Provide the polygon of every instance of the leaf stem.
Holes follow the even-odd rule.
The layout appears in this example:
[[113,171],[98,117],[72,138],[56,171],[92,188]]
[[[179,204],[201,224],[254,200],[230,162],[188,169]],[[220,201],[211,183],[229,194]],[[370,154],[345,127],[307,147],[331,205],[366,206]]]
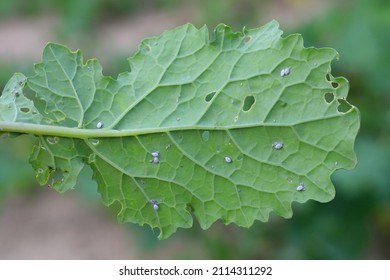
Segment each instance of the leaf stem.
[[84,139],[93,138],[121,137],[141,135],[143,134],[164,133],[180,130],[180,131],[185,130],[227,130],[227,127],[201,127],[197,126],[181,127],[175,127],[177,128],[170,127],[152,128],[119,130],[109,129],[99,129],[73,128],[60,126],[37,124],[19,123],[4,121],[0,121],[0,133],[6,132],[37,135],[56,136],[60,137]]
[[0,132],[27,133],[25,134],[41,135],[54,136],[70,138],[86,139],[90,138],[113,137],[133,136],[141,134],[148,133],[161,132],[155,129],[145,130],[122,131],[110,129],[97,129],[73,128],[60,126],[37,124],[19,123],[3,121],[0,124]]

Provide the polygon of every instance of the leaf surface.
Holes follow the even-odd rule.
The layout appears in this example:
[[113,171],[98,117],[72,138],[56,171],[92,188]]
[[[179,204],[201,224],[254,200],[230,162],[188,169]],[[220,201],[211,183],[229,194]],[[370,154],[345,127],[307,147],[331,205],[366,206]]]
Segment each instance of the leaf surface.
[[322,202],[330,201],[336,193],[329,176],[337,169],[354,167],[357,161],[352,147],[359,128],[359,111],[347,102],[348,82],[343,77],[335,78],[330,73],[330,63],[339,56],[332,48],[304,48],[301,35],[283,36],[274,20],[263,27],[235,33],[228,26],[218,25],[210,39],[206,27],[198,29],[189,24],[164,32],[161,36],[143,40],[137,53],[129,59],[130,71],[121,74],[115,79],[103,75],[101,66],[95,58],[84,63],[81,51],[72,52],[59,44],[48,44],[44,50],[42,62],[35,66],[35,75],[29,78],[17,72],[7,84],[0,99],[0,131],[37,134],[38,142],[31,155],[30,161],[36,171],[39,184],[50,184],[60,192],[73,188],[84,165],[92,166],[99,191],[106,206],[119,201],[122,207],[118,216],[120,221],[147,224],[160,230],[159,238],[167,238],[179,228],[191,228],[194,216],[205,230],[220,218],[225,224],[234,223],[249,228],[255,220],[267,221],[271,210],[286,218],[293,216],[291,205],[294,201],[302,203],[310,199]]

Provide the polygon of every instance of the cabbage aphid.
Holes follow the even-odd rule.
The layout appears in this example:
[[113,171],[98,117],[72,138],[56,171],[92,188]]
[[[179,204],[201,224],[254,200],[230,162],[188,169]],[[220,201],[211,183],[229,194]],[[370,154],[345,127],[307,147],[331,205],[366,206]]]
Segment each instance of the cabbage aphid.
[[280,73],[280,76],[283,77],[289,75],[291,71],[291,67],[287,67],[287,68],[282,69]]
[[305,190],[304,184],[302,183],[300,183],[296,188],[297,191],[301,191],[300,192]]
[[152,199],[148,201],[152,204],[154,210],[157,211],[159,208],[158,204],[157,206],[158,201],[154,199]]
[[277,150],[279,150],[283,148],[283,142],[277,142],[279,141],[275,142],[272,144],[272,147]]
[[226,163],[231,163],[232,161],[231,157],[226,156],[224,159]]

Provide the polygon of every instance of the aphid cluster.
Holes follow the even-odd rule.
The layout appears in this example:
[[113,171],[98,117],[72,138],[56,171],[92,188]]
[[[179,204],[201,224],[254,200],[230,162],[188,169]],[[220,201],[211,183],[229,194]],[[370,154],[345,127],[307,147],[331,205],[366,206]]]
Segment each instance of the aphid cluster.
[[153,207],[153,208],[156,212],[159,208],[158,203],[158,201],[154,199],[152,199],[148,201],[150,202],[148,203],[151,203]]
[[287,68],[282,69],[280,73],[280,76],[283,77],[289,75],[291,71],[291,67],[287,67]]
[[148,161],[151,163],[153,163],[158,164],[159,162],[159,152],[157,151],[152,152],[151,154],[153,157],[154,158]]

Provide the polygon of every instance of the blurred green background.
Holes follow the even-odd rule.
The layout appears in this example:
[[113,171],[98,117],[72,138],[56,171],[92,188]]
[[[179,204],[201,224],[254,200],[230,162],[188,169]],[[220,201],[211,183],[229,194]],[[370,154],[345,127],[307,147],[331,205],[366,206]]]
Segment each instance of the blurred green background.
[[336,199],[325,204],[310,201],[302,205],[294,204],[294,217],[288,220],[272,215],[268,223],[257,222],[249,229],[217,223],[205,232],[195,223],[193,229],[179,231],[168,240],[157,241],[157,234],[145,226],[117,224],[115,216],[117,204],[109,208],[102,206],[89,170],[84,170],[75,190],[61,195],[50,189],[38,186],[32,169],[27,162],[34,137],[0,138],[0,259],[119,259],[123,258],[200,259],[390,259],[390,42],[390,2],[386,0],[289,0],[271,1],[249,0],[238,1],[228,0],[201,1],[155,0],[132,1],[112,0],[38,0],[34,1],[14,0],[1,0],[0,8],[0,89],[14,73],[20,71],[29,75],[33,73],[33,63],[39,62],[42,50],[48,41],[62,43],[74,50],[81,49],[86,59],[96,57],[102,62],[105,74],[116,77],[118,73],[128,70],[126,58],[133,54],[142,38],[159,35],[165,30],[190,21],[199,27],[206,23],[211,31],[220,21],[231,26],[236,30],[259,27],[272,19],[278,20],[285,34],[296,33],[304,34],[305,46],[332,47],[340,52],[340,60],[332,64],[333,76],[345,76],[351,83],[349,101],[361,110],[362,124],[356,143],[359,165],[352,171],[338,171],[332,176],[336,189]]

